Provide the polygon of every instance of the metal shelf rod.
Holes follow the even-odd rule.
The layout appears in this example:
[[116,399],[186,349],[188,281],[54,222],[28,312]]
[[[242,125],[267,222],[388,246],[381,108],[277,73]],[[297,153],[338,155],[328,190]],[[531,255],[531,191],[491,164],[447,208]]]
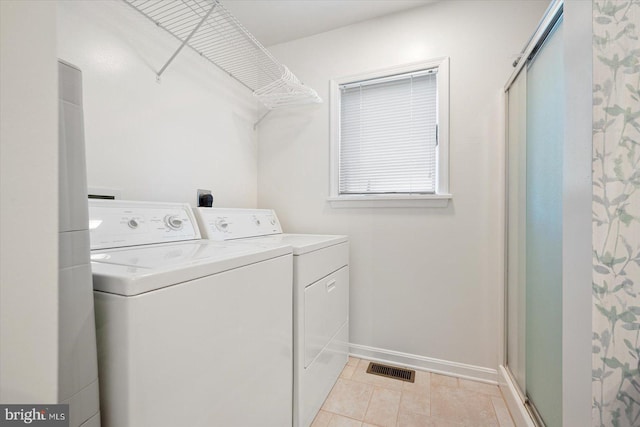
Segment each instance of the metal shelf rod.
[[162,74],[189,41],[191,38],[197,31],[200,27],[206,20],[216,7],[218,3],[214,2],[212,6],[207,13],[188,36],[164,65],[157,74],[158,80]]

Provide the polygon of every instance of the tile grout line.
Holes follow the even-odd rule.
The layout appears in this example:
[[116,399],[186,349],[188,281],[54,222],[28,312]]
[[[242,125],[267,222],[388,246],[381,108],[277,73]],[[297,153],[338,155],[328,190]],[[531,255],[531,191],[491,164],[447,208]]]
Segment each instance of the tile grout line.
[[[500,393],[500,397],[505,404],[506,409],[512,423],[515,427],[515,421],[513,416],[509,407],[506,403],[506,399],[502,390],[499,386],[498,388]],[[500,420],[498,419],[499,424],[500,424]]]
[[367,404],[367,409],[366,407],[365,413],[362,420],[361,421],[363,425],[365,421],[364,420],[368,411],[371,401],[373,397],[373,394],[375,391],[376,386],[374,385],[373,384],[373,389],[370,397]]
[[404,383],[403,386],[400,391],[401,391],[400,400],[397,411],[395,419],[395,426],[397,427],[398,423],[400,408],[402,404],[403,396],[405,391],[404,388]]
[[[364,421],[363,420],[359,420],[355,418],[345,415],[335,413],[330,411],[325,411],[331,414],[331,418],[335,415],[340,417],[345,418],[362,423],[364,423]],[[329,420],[331,421],[331,419]]]
[[428,389],[429,395],[428,393],[429,399],[429,416],[430,418],[433,414],[432,413],[432,405],[433,389],[432,384],[433,378],[433,374],[430,373],[429,376],[429,391]]
[[[497,396],[492,396],[492,407],[494,411],[494,413],[498,422],[498,427],[503,427],[503,423],[502,423],[497,411],[493,397],[497,398]],[[515,426],[515,423],[512,415],[505,401],[503,396],[499,397],[505,405],[505,408],[509,417],[509,419],[511,422],[511,424]]]
[[491,407],[493,410],[494,415],[499,427],[503,427],[499,417],[498,416],[494,401],[491,398]]

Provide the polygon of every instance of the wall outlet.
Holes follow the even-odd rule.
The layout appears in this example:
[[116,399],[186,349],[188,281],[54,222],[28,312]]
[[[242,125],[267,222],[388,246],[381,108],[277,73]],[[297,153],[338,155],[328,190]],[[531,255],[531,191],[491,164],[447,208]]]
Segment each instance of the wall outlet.
[[213,203],[213,198],[211,190],[198,189],[197,192],[197,206],[200,207],[211,207]]

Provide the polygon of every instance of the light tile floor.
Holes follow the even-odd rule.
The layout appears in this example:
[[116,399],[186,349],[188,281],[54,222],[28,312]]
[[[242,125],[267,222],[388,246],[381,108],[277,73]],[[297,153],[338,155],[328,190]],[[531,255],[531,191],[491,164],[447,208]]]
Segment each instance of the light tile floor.
[[491,427],[515,427],[498,386],[421,371],[416,371],[415,383],[409,383],[366,373],[369,361],[350,357],[348,362],[311,427]]

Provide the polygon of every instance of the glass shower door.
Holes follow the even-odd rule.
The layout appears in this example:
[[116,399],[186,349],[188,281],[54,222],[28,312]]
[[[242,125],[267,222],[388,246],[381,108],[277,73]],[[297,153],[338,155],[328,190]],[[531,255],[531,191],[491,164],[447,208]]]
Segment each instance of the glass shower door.
[[562,22],[562,17],[553,26],[542,45],[522,69],[507,90],[507,158],[506,323],[506,367],[531,413],[540,423],[550,427],[561,427],[562,421],[562,179],[564,132],[564,102]]
[[542,47],[527,67],[527,80],[526,209],[526,393],[529,400],[548,427],[562,426],[562,209],[564,121],[564,101],[562,19],[555,26]]

